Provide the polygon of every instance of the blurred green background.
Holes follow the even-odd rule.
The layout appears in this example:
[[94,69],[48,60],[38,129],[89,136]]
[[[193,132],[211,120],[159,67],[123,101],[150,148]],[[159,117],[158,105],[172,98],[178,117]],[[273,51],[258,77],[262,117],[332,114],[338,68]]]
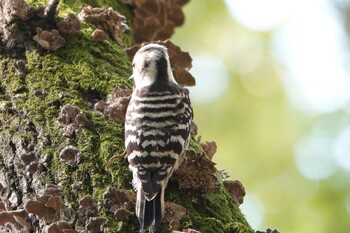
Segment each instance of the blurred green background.
[[177,29],[173,41],[185,51],[189,51],[193,59],[193,67],[190,72],[196,77],[197,83],[196,87],[190,89],[195,112],[195,121],[199,127],[199,132],[203,140],[216,141],[219,149],[214,157],[218,168],[227,171],[232,179],[239,179],[246,188],[247,195],[241,208],[251,225],[258,231],[276,227],[280,232],[307,233],[350,232],[350,64],[350,56],[348,30],[349,1],[343,0],[225,0],[193,0],[184,8],[186,19],[184,26]]

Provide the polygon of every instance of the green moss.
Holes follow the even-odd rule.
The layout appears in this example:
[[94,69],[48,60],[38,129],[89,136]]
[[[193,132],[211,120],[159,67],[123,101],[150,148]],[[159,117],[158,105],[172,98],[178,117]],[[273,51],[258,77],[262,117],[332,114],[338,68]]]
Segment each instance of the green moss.
[[48,1],[46,0],[25,0],[25,1],[28,5],[35,6],[40,6],[47,5],[48,3]]
[[[27,54],[29,70],[38,70],[34,76],[31,72],[26,79],[31,82],[32,90],[39,87],[43,87],[47,91],[55,88],[56,90],[53,94],[61,94],[69,98],[70,92],[66,93],[58,92],[68,88],[72,91],[71,96],[76,96],[76,91],[94,91],[98,94],[104,97],[108,93],[116,87],[126,88],[131,86],[127,79],[131,72],[129,59],[118,45],[111,41],[97,43],[90,41],[81,34],[67,41],[65,49],[59,50],[54,53],[49,53],[44,56],[41,56],[35,52]],[[77,102],[77,100],[73,99],[71,101]]]
[[[59,183],[62,187],[62,195],[66,204],[71,206],[76,211],[79,207],[78,200],[87,195],[93,195],[98,201],[102,201],[104,192],[108,186],[113,186],[119,188],[131,189],[131,182],[132,176],[126,159],[122,157],[109,161],[113,155],[122,155],[124,150],[123,131],[123,125],[93,111],[89,99],[106,99],[107,94],[117,87],[124,88],[131,88],[133,84],[127,80],[131,73],[131,66],[130,61],[123,49],[115,41],[94,42],[89,39],[91,32],[95,29],[83,23],[81,32],[66,38],[66,45],[57,51],[40,54],[34,51],[25,54],[29,71],[25,78],[18,77],[14,71],[13,65],[16,60],[0,54],[2,62],[0,73],[0,105],[3,106],[0,112],[1,135],[0,140],[4,140],[2,136],[9,138],[15,142],[19,140],[25,144],[34,144],[37,155],[41,159],[48,153],[53,157],[44,163],[47,168],[46,174],[36,173],[37,178],[42,184],[51,183]],[[181,222],[184,228],[193,228],[202,232],[253,232],[238,208],[233,202],[221,183],[218,191],[199,196],[185,190],[179,190],[175,183],[170,183],[166,191],[165,199],[186,207],[188,213]],[[71,138],[63,136],[64,131],[63,126],[57,119],[60,112],[60,107],[66,104],[73,104],[79,107],[88,120],[88,125],[76,131],[75,136]],[[62,16],[69,12],[79,12],[81,7],[88,4],[95,6],[111,6],[131,19],[131,12],[118,0],[61,0],[59,8]],[[108,232],[137,232],[139,227],[137,219],[133,212],[128,223],[118,222],[113,215],[102,208],[98,215],[107,217]],[[67,145],[74,145],[80,152],[81,161],[76,167],[72,167],[59,160],[59,152]],[[202,149],[192,134],[189,148],[200,154]],[[72,184],[81,182],[79,192],[72,192]],[[46,4],[48,0],[28,0],[27,3]],[[24,130],[29,122],[35,129],[29,133]],[[42,98],[35,95],[36,90],[42,90],[46,96]],[[85,223],[80,217],[75,224],[79,227],[83,227]],[[129,46],[132,40],[131,35],[125,34],[126,42]],[[168,226],[165,222],[159,232],[168,232]],[[193,197],[197,198],[197,202],[192,201]]]
[[[196,209],[201,216],[210,216],[216,220],[220,221],[220,222],[225,230],[225,232],[229,232],[230,229],[235,226],[246,226],[238,228],[239,232],[243,233],[254,232],[245,219],[243,215],[237,205],[235,204],[225,188],[223,186],[220,178],[218,178],[220,183],[220,187],[219,191],[205,194],[202,206],[206,208],[197,207]],[[202,230],[206,233],[207,231]]]
[[[182,190],[178,191],[179,189],[175,182],[170,182],[166,191],[165,198],[166,196],[166,201],[171,201],[185,207],[188,213],[189,214],[182,219],[182,228],[193,228],[201,232],[227,232],[250,233],[254,232],[245,219],[239,208],[233,201],[226,189],[223,186],[220,176],[216,174],[219,183],[218,190],[203,194],[193,193],[188,190]],[[166,230],[161,232],[167,232]]]
[[253,232],[250,226],[244,223],[236,222],[231,222],[227,224],[226,223],[225,230],[226,228],[226,232],[239,233],[244,233]]
[[189,144],[189,149],[194,151],[196,153],[201,153],[203,150],[199,143],[198,144],[198,140],[195,137],[195,135],[191,134],[191,136]]
[[[126,16],[130,21],[131,17],[131,13],[130,12],[125,5],[122,0],[60,0],[59,7],[59,9],[60,15],[64,15],[71,12],[75,13],[79,13],[82,8],[82,6],[87,6],[89,5],[95,7],[111,7],[115,10]],[[48,4],[48,0],[25,0],[29,5],[36,6],[44,6]]]
[[[72,11],[76,12],[80,12],[80,11],[82,7],[80,6],[85,6],[89,5],[93,7],[112,7],[113,9],[118,11],[130,19],[130,12],[122,2],[122,0],[61,0],[59,7],[60,10],[65,10],[69,9]],[[37,0],[30,0],[30,2],[31,1],[38,2]],[[26,1],[29,2],[28,0]]]
[[20,77],[15,74],[14,63],[15,65],[15,60],[6,58],[1,60],[2,62],[1,76],[2,80],[2,86],[6,87],[7,92],[9,92],[13,94],[18,93],[20,93],[26,90],[26,86],[23,78]]
[[195,225],[196,229],[200,229],[201,232],[210,233],[226,233],[225,228],[221,221],[218,220],[214,218],[200,218],[202,219],[198,219]]
[[[131,176],[128,170],[126,161],[117,162],[116,167],[107,164],[108,159],[115,154],[121,153],[124,149],[123,140],[123,130],[121,125],[91,111],[91,107],[86,100],[89,96],[99,99],[104,99],[115,87],[131,88],[132,84],[128,81],[131,71],[130,61],[123,49],[116,42],[109,40],[102,42],[94,42],[90,40],[88,32],[94,30],[85,24],[86,30],[67,38],[65,46],[57,51],[40,54],[36,51],[25,53],[29,72],[24,79],[14,74],[13,64],[17,60],[4,58],[2,73],[1,86],[10,96],[11,100],[16,101],[15,112],[25,112],[26,116],[43,135],[49,139],[47,143],[37,142],[36,152],[41,156],[45,154],[52,154],[53,158],[47,165],[48,173],[44,176],[38,176],[39,181],[44,182],[61,183],[64,200],[71,205],[74,209],[78,208],[77,200],[90,193],[101,202],[103,193],[109,185],[120,187],[130,186],[129,183]],[[75,137],[70,139],[63,136],[63,125],[57,119],[61,108],[65,104],[73,104],[79,107],[87,117],[89,122],[87,127],[81,128],[76,132]],[[67,145],[74,145],[80,152],[81,162],[73,168],[59,160],[59,152]],[[19,132],[14,134],[13,139],[27,140],[33,143],[33,138],[25,138],[27,134],[21,134]],[[71,184],[81,182],[81,188],[78,193],[72,192]],[[36,97],[34,93],[39,89],[47,95],[43,98]],[[19,124],[19,118],[14,118],[10,127],[17,128]]]

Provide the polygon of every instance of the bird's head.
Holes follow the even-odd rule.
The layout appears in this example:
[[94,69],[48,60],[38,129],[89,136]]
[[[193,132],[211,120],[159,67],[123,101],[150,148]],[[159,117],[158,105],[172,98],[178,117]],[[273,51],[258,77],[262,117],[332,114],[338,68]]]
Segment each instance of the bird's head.
[[132,63],[133,67],[133,74],[130,78],[134,79],[136,89],[144,87],[149,86],[155,83],[169,83],[178,84],[175,80],[171,69],[170,64],[167,48],[164,46],[156,44],[148,44],[139,49],[135,55]]

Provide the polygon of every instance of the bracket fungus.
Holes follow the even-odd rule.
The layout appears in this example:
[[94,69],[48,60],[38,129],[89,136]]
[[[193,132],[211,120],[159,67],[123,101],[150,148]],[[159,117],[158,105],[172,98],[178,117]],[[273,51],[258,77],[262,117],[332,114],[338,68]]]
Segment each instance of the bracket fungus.
[[118,221],[127,222],[129,219],[130,214],[131,216],[131,212],[124,208],[120,208],[118,209],[114,212],[114,214],[115,216]]
[[192,150],[186,152],[186,158],[183,163],[180,167],[175,173],[176,180],[174,181],[178,183],[180,189],[186,189],[203,193],[216,190],[216,178],[213,176],[216,170],[215,163],[208,158],[204,153],[198,153]]
[[91,35],[91,39],[94,41],[103,41],[107,39],[108,39],[108,35],[105,31],[100,29],[96,29]]
[[75,133],[76,130],[81,127],[85,127],[88,123],[88,120],[78,107],[73,105],[64,105],[61,109],[60,113],[58,117],[58,121],[64,124],[64,136],[69,137],[73,137]]
[[102,217],[90,217],[87,222],[85,228],[91,233],[98,233],[103,232],[103,228],[106,221],[106,218]]
[[68,35],[73,34],[79,31],[81,26],[80,23],[79,19],[75,14],[71,13],[70,13],[65,17],[67,18],[61,19],[62,20],[58,21],[57,26],[59,32],[64,35]]
[[79,200],[79,211],[83,214],[88,217],[92,217],[97,215],[98,211],[97,203],[95,199],[90,195],[88,195]]
[[132,7],[135,16],[132,28],[133,28],[134,38],[137,43],[148,42],[158,40],[162,40],[170,38],[174,31],[174,27],[181,26],[184,22],[184,14],[181,7],[189,1],[187,0],[178,1],[150,0],[146,0],[142,1],[136,0],[128,0],[127,3]]
[[106,103],[105,101],[101,100],[94,105],[94,110],[97,111],[101,112],[106,116],[107,116],[111,119],[124,124],[126,111],[130,100],[131,90],[118,88],[111,92],[113,93],[108,95]]
[[269,228],[264,232],[260,231],[256,231],[256,233],[278,233],[280,232],[275,229],[273,230]]
[[[119,221],[127,221],[130,214],[129,210],[133,210],[135,205],[134,206],[135,198],[135,194],[133,191],[129,190],[121,189],[117,189],[113,187],[108,187],[104,193],[103,194],[103,201],[105,206],[109,211],[113,212],[116,217]],[[127,216],[122,216],[125,215]]]
[[37,196],[36,195],[35,200],[28,200],[24,205],[24,209],[29,213],[35,214],[39,219],[43,219],[45,222],[50,223],[56,221],[60,219],[61,212],[63,208],[63,204],[60,196],[52,196],[46,195],[48,196]]
[[65,41],[66,40],[62,37],[57,29],[49,30],[51,31],[45,30],[41,29],[43,28],[38,27],[37,30],[37,35],[34,36],[33,39],[34,40],[41,46],[45,49],[50,50],[56,50],[60,48],[64,45]]
[[165,202],[165,212],[164,217],[167,222],[169,222],[169,229],[170,231],[175,230],[180,230],[181,225],[180,220],[187,214],[187,210],[183,206],[176,204],[172,202]]
[[172,233],[172,231],[176,231],[180,230],[181,226],[181,224],[179,220],[178,219],[174,219],[170,221],[169,224],[169,229]]
[[212,142],[201,142],[200,144],[206,156],[207,156],[211,161],[213,157],[217,150],[217,146],[215,142],[214,141]]
[[64,147],[61,151],[59,155],[60,160],[63,161],[72,167],[76,167],[80,160],[80,154],[78,149],[73,146],[69,146],[71,145]]
[[92,6],[84,7],[78,15],[79,19],[88,23],[89,24],[94,25],[97,29],[102,30],[111,38],[116,41],[119,45],[124,46],[124,43],[120,34],[129,29],[128,25],[126,23],[126,18],[122,15],[116,11],[114,11],[112,7],[106,8],[93,8]]
[[19,60],[17,60],[14,65],[16,75],[21,76],[19,77],[23,77],[28,73],[28,69],[27,69],[25,60],[21,59]]
[[[28,214],[25,210],[21,209],[17,210],[10,210],[2,209],[0,206],[0,225],[10,224],[10,225],[14,224],[18,224],[23,227],[23,229],[29,232],[32,228],[29,222],[26,221]],[[16,228],[15,225],[14,228]]]
[[49,195],[50,196],[59,196],[61,192],[60,187],[58,185],[47,183],[49,184],[46,184],[44,189],[42,191],[41,189],[40,195],[45,196]]
[[68,14],[67,18],[59,20],[57,8],[60,0],[48,0],[48,5],[30,6],[23,0],[1,0],[0,15],[0,32],[2,40],[6,45],[9,48],[19,53],[23,53],[23,51],[27,50],[31,51],[39,48],[37,44],[44,49],[54,51],[64,46],[65,40],[60,33],[66,34],[70,34],[80,29],[80,21],[72,14]]
[[241,205],[243,203],[245,194],[245,190],[241,182],[237,180],[233,181],[225,181],[223,182],[225,187],[234,201],[237,205]]
[[32,151],[30,152],[21,154],[20,157],[24,164],[27,165],[31,163],[32,162],[37,160],[36,154]]
[[38,170],[39,166],[38,159],[35,153],[36,152],[31,151],[30,152],[21,154],[20,157],[22,161],[25,165],[26,167],[26,171],[30,173],[28,174],[33,174]]
[[76,231],[72,228],[71,224],[65,221],[59,221],[54,223],[53,223],[48,226],[46,230],[47,233],[77,233],[77,231]]

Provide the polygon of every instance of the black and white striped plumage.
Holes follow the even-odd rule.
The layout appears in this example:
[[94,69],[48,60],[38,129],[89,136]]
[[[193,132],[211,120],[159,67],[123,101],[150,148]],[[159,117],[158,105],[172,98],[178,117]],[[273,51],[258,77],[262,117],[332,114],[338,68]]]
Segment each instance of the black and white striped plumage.
[[140,232],[144,232],[151,225],[154,232],[160,224],[164,213],[164,191],[170,178],[175,170],[179,167],[189,142],[190,126],[193,116],[188,90],[178,85],[173,76],[166,47],[155,44],[150,44],[141,48],[136,54],[133,60],[133,78],[135,82],[134,90],[126,113],[125,130],[125,143],[129,166],[133,173],[133,184],[137,192],[136,213],[140,223]]

